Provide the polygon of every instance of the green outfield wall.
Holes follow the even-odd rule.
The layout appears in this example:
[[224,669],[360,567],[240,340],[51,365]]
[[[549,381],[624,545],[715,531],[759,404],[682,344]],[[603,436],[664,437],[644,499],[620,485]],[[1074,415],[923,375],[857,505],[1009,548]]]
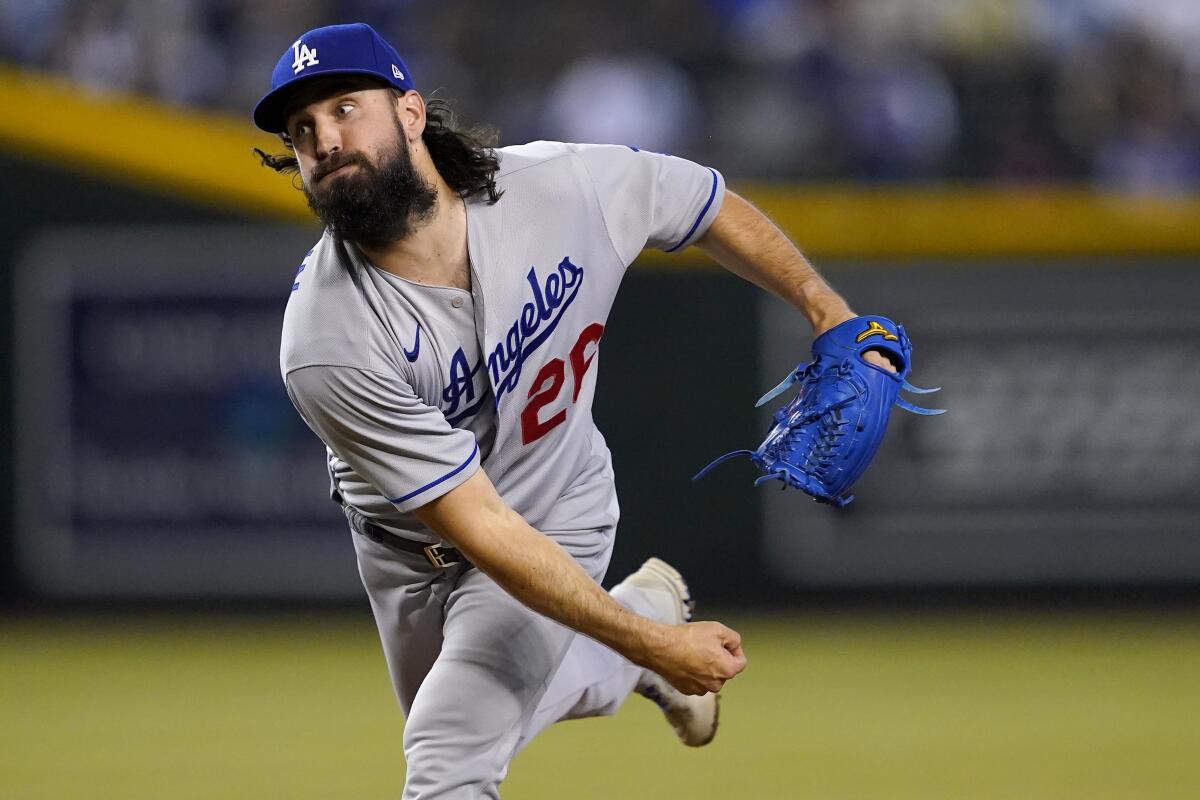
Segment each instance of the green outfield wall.
[[[606,330],[595,415],[613,450],[623,514],[613,569],[619,575],[651,551],[672,557],[708,596],[720,601],[756,600],[787,589],[959,585],[1197,583],[1200,459],[1194,372],[1182,366],[1198,331],[1200,199],[1105,196],[1081,189],[737,187],[774,216],[860,310],[896,313],[917,341],[917,382],[943,383],[950,415],[938,421],[899,418],[855,506],[840,516],[795,494],[752,488],[749,466],[731,463],[698,485],[690,476],[716,454],[757,443],[766,424],[752,404],[809,345],[800,317],[695,254],[649,254],[628,274]],[[271,337],[298,259],[318,234],[292,187],[254,164],[248,148],[265,142],[242,121],[170,110],[133,98],[84,95],[66,86],[0,73],[0,99],[43,111],[30,126],[0,123],[0,163],[8,187],[0,200],[0,352],[6,354],[0,408],[0,497],[10,514],[0,519],[0,585],[7,596],[161,596],[172,585],[188,596],[294,595],[303,583],[319,598],[353,594],[352,557],[334,508],[320,502],[320,451],[282,399]],[[196,391],[173,396],[153,358],[134,363],[113,357],[121,330],[163,344],[138,326],[151,323],[184,346],[173,367]],[[188,353],[244,332],[238,371],[208,386],[187,369]],[[249,503],[224,464],[253,475],[296,475],[260,486],[266,503]],[[62,121],[74,112],[89,114],[99,137],[68,135]],[[298,551],[332,569],[311,577]],[[268,564],[287,579],[251,580]],[[200,553],[215,575],[191,569]]]

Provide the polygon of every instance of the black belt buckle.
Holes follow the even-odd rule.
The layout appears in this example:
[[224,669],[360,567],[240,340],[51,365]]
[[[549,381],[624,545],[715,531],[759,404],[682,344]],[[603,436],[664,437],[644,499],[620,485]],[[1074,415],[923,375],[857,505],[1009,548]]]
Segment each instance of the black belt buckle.
[[[454,557],[448,555],[444,548],[440,545],[435,544],[426,546],[423,549],[425,555],[433,567],[444,569],[451,567],[461,563],[461,559],[451,560],[446,559]],[[455,553],[456,556],[458,551],[450,551]]]

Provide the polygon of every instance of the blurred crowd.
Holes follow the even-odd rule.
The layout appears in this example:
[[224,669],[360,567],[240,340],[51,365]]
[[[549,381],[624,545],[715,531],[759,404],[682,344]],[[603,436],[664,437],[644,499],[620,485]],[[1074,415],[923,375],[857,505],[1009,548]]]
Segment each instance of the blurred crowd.
[[221,109],[244,115],[265,90],[273,64],[299,33],[325,23],[369,21],[403,53],[421,89],[453,101],[467,120],[494,125],[503,144],[541,138],[625,143],[711,162],[733,177],[766,180],[852,179],[870,182],[977,180],[1001,182],[1086,181],[1131,192],[1191,191],[1200,187],[1200,0],[616,0],[594,4],[531,0],[101,0],[0,0],[0,59],[66,76],[92,88],[140,91],[173,103]]

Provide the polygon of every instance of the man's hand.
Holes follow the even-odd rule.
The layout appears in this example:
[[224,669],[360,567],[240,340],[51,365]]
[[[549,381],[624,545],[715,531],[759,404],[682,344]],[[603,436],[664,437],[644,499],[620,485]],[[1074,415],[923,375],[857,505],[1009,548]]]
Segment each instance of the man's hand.
[[863,360],[873,365],[892,373],[898,373],[897,366],[884,354],[878,351],[873,350],[869,350],[864,352],[862,356]]
[[648,667],[668,681],[674,687],[685,694],[696,695],[720,691],[724,684],[745,669],[747,660],[742,649],[740,634],[717,622],[698,622],[670,627],[666,644],[655,652]]
[[[814,312],[814,319],[819,320],[814,323],[814,338],[844,322],[854,319],[857,315],[846,306],[840,299],[836,297],[836,302],[832,302],[828,311]],[[899,365],[895,364],[884,352],[873,350],[868,350],[863,353],[862,357],[866,362],[892,373],[897,373]]]

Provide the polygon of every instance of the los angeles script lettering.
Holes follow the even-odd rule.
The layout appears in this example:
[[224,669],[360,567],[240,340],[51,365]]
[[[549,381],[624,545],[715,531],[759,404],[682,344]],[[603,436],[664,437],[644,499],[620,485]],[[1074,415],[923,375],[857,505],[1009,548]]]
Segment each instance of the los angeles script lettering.
[[524,362],[537,348],[547,340],[578,293],[584,278],[584,270],[565,257],[559,264],[556,271],[546,277],[544,286],[540,285],[535,268],[531,268],[526,277],[532,292],[532,300],[524,304],[520,315],[486,359],[499,405],[501,396],[516,389]]
[[[573,264],[567,256],[558,264],[556,269],[540,281],[535,267],[531,267],[526,277],[532,298],[524,304],[518,317],[487,357],[486,361],[498,406],[502,397],[516,389],[526,359],[550,337],[567,309],[578,294],[584,279],[584,268]],[[478,408],[473,378],[482,365],[470,366],[461,347],[451,359],[449,378],[442,398],[447,407],[445,412],[452,423],[476,412]]]

